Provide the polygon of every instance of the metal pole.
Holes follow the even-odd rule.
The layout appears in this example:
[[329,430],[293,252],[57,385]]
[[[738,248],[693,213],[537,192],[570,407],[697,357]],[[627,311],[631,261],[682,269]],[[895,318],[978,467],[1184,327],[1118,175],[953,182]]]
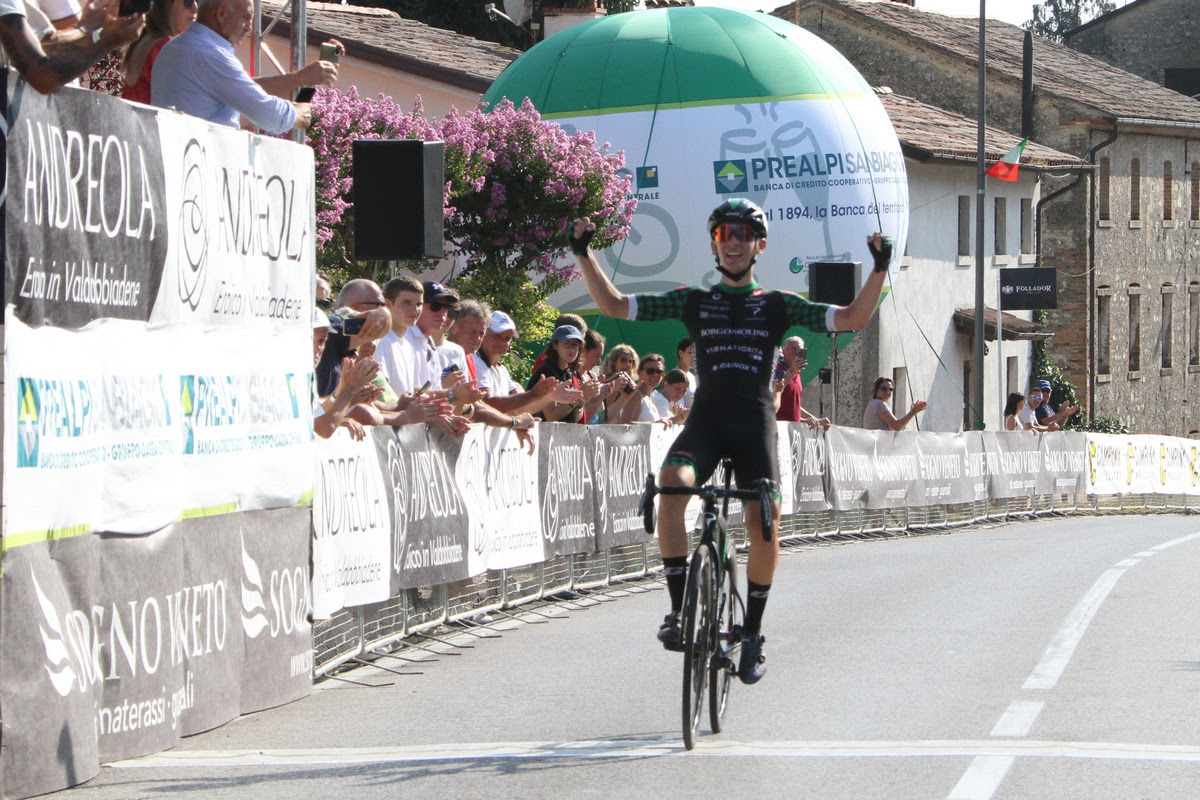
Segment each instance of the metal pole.
[[984,378],[985,328],[984,320],[985,296],[984,234],[986,189],[985,160],[985,123],[986,101],[985,91],[986,25],[985,10],[986,0],[980,0],[979,11],[978,96],[977,192],[976,219],[975,300],[975,367],[972,373],[972,387],[969,391],[975,396],[972,405],[975,429],[982,430],[985,426],[983,415],[985,382]]
[[997,270],[997,303],[996,312],[997,316],[996,323],[997,360],[998,370],[998,392],[1000,404],[1000,429],[1003,429],[1004,421],[1004,410],[1007,403],[1007,387],[1005,379],[1005,363],[1002,350],[1003,343],[1001,310],[1002,302],[1002,294],[1000,290],[1000,270]]
[[[292,9],[291,47],[290,70],[295,71],[300,69],[305,65],[306,57],[307,29],[307,17],[306,0],[293,0]],[[301,130],[292,131],[292,140],[299,143],[305,142],[305,132]],[[262,0],[254,0],[258,3]]]
[[253,18],[251,34],[251,48],[249,58],[249,75],[252,77],[258,77],[260,73],[259,64],[259,54],[261,39],[261,17],[262,9],[261,0],[254,0],[253,7]]

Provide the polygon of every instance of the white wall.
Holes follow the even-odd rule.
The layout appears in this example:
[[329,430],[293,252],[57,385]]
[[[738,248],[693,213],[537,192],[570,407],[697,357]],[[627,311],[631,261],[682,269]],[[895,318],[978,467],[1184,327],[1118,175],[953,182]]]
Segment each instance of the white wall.
[[[907,266],[891,274],[891,292],[878,310],[881,328],[879,360],[880,375],[891,376],[894,367],[907,366],[911,397],[896,398],[896,415],[906,413],[913,399],[927,399],[930,408],[918,416],[922,430],[954,431],[963,427],[963,362],[974,357],[971,336],[956,333],[952,317],[956,306],[974,306],[975,288],[974,259],[958,257],[958,199],[961,194],[972,198],[970,248],[974,254],[976,174],[973,165],[954,166],[928,165],[908,160],[910,216]],[[997,304],[999,267],[1033,265],[1032,256],[1020,256],[1020,198],[1036,198],[1037,184],[1035,174],[1026,170],[1018,182],[1010,183],[987,179],[985,238],[985,303],[993,309]],[[996,342],[986,342],[984,419],[989,430],[999,429],[1008,383],[998,364],[1017,355],[1020,392],[1026,393],[1031,345],[1024,341],[1008,341],[998,348]],[[992,257],[994,238],[994,197],[1007,198],[1008,257]],[[1022,319],[1031,319],[1031,312],[1016,312]]]

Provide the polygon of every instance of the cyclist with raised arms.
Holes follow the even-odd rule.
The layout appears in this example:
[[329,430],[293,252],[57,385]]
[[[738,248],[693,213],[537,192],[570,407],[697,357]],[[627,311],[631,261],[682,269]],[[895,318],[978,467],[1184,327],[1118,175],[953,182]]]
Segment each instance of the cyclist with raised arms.
[[[746,199],[730,199],[714,209],[708,221],[708,230],[721,281],[710,289],[682,287],[666,293],[625,295],[604,274],[588,246],[596,228],[587,217],[576,221],[568,236],[593,300],[604,316],[633,320],[681,319],[695,342],[698,384],[691,414],[668,453],[659,474],[659,484],[691,487],[707,481],[723,456],[732,459],[738,488],[751,490],[756,480],[767,478],[778,484],[777,437],[772,389],[775,347],[790,326],[800,325],[814,332],[861,330],[870,319],[881,293],[892,251],[891,243],[876,232],[867,241],[876,265],[858,296],[846,307],[813,303],[793,293],[762,289],[754,280],[753,265],[767,245],[767,220],[761,208]],[[761,621],[778,560],[778,495],[776,491],[772,536],[765,540],[757,501],[747,503],[745,518],[749,534],[748,589],[738,676],[747,685],[759,681],[766,672]],[[660,495],[657,533],[672,607],[657,634],[667,650],[682,650],[679,616],[685,590],[687,562],[685,515],[688,496]]]

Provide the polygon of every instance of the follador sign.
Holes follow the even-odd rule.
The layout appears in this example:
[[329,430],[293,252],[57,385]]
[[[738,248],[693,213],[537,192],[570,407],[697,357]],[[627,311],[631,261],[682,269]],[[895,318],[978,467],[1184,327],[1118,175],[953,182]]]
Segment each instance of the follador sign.
[[1000,309],[1005,310],[1032,310],[1057,308],[1057,271],[1052,268],[1007,268],[1000,270]]

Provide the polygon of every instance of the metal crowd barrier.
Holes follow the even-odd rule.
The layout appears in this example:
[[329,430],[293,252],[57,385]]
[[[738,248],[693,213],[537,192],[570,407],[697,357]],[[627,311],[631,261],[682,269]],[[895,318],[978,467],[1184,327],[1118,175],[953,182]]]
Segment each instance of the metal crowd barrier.
[[[535,601],[563,598],[649,577],[662,571],[656,541],[649,536],[644,543],[621,546],[600,552],[559,557],[542,563],[509,570],[489,571],[471,580],[405,591],[383,603],[344,609],[329,619],[313,624],[314,674],[324,677],[348,662],[387,649],[414,635],[428,633],[445,624],[468,619],[482,613],[505,612]],[[870,510],[803,512],[785,516],[780,522],[780,542],[786,544],[934,532],[983,523],[1058,514],[1088,514],[1122,512],[1193,513],[1200,509],[1183,494],[1105,495],[1067,494],[983,500],[972,503]],[[740,546],[745,546],[745,528],[732,526]]]

